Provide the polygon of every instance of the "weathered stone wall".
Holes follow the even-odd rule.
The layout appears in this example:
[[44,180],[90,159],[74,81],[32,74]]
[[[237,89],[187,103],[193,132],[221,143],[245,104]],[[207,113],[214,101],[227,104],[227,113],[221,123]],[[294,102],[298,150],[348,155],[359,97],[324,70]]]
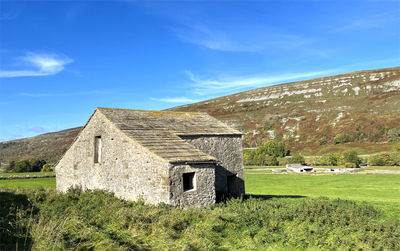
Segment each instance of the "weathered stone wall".
[[[203,206],[214,204],[216,200],[215,183],[215,164],[182,164],[172,165],[171,163],[170,168],[170,174],[171,194],[170,201],[171,205],[182,208],[198,207]],[[184,192],[183,187],[183,173],[188,173],[191,172],[195,172],[195,189]]]
[[237,195],[244,194],[245,190],[244,183],[243,158],[242,145],[242,140],[240,135],[224,135],[222,136],[179,136],[183,139],[197,148],[206,153],[217,158],[219,165],[217,165],[215,173],[215,180],[216,192],[221,193],[227,193],[228,191],[227,176],[236,174],[235,185],[237,191],[232,193]]
[[[101,189],[111,191],[118,197],[129,200],[136,200],[140,198],[144,199],[146,203],[157,204],[161,202],[169,203],[170,195],[170,188],[168,163],[162,159],[151,153],[146,149],[129,138],[119,130],[109,121],[100,112],[96,111],[73,145],[61,160],[56,167],[57,180],[56,178],[57,190],[64,192],[71,186],[78,186],[84,189]],[[95,136],[101,136],[101,163],[94,163],[94,140]]]

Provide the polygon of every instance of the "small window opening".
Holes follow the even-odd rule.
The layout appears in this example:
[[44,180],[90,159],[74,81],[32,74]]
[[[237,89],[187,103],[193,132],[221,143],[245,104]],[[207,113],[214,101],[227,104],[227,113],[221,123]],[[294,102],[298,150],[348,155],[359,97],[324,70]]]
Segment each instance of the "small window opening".
[[94,158],[94,163],[100,163],[101,161],[101,136],[95,136],[95,141]]
[[189,173],[184,173],[183,176],[183,190],[186,191],[193,190],[195,187],[195,183],[194,181],[195,173],[193,172]]

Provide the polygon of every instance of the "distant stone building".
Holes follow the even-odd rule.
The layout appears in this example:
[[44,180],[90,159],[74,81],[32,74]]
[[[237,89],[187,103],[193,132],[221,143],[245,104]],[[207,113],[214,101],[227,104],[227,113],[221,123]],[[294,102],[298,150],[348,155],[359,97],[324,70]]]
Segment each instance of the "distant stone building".
[[78,186],[84,190],[101,189],[112,192],[118,197],[128,200],[136,200],[142,198],[146,203],[157,204],[161,202],[183,208],[209,205],[216,202],[217,197],[224,194],[239,195],[244,193],[243,163],[241,133],[231,128],[214,118],[204,113],[159,111],[150,111],[104,108],[97,108],[71,146],[55,168],[57,177],[56,182],[58,191],[66,192],[71,186]]

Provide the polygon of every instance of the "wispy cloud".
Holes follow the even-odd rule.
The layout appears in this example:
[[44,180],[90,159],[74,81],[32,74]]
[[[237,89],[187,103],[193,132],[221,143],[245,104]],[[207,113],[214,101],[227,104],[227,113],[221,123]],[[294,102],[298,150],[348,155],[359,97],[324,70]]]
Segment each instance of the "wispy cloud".
[[357,17],[353,17],[353,19],[349,20],[345,23],[334,28],[332,32],[347,32],[364,29],[371,29],[380,27],[389,23],[397,23],[400,18],[399,17],[397,9],[395,12],[383,13],[382,13],[375,15],[370,15],[367,17],[363,17],[361,18]]
[[17,70],[6,70],[0,69],[0,77],[3,78],[18,77],[41,76],[53,75],[58,73],[64,70],[65,65],[73,62],[73,59],[63,56],[55,54],[43,54],[30,52],[23,57],[19,58],[18,60],[25,65],[29,69]]
[[312,39],[307,39],[297,35],[291,34],[283,34],[269,30],[264,27],[244,27],[236,29],[226,28],[222,29],[214,28],[216,27],[211,28],[203,24],[181,24],[181,25],[169,28],[183,41],[213,50],[243,52],[259,52],[278,49],[287,50],[293,49],[312,43]]
[[286,81],[300,80],[307,78],[322,76],[330,74],[334,72],[334,70],[316,71],[312,72],[284,74],[268,76],[242,77],[228,77],[217,79],[203,79],[199,77],[194,75],[192,72],[187,70],[185,72],[188,76],[192,82],[190,85],[193,89],[193,93],[199,95],[211,95],[225,93],[229,93],[234,91],[238,91],[251,88],[255,88],[269,85],[274,84],[282,83]]
[[150,98],[151,100],[156,101],[170,103],[190,103],[199,102],[200,100],[188,98],[186,97],[166,97],[162,98]]
[[93,90],[89,91],[74,92],[66,93],[23,93],[19,93],[20,96],[31,97],[60,97],[75,96],[94,95],[108,95],[113,93],[113,91],[107,90]]

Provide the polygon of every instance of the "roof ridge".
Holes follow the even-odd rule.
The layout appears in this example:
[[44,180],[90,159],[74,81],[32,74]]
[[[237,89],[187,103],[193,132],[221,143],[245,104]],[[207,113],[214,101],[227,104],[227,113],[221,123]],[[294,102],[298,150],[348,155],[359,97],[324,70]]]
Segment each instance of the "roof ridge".
[[96,109],[101,109],[113,111],[112,110],[130,111],[147,112],[157,113],[170,114],[188,114],[186,113],[193,114],[208,114],[204,112],[187,112],[179,111],[161,110],[150,110],[134,109],[118,108],[100,107],[96,107]]

